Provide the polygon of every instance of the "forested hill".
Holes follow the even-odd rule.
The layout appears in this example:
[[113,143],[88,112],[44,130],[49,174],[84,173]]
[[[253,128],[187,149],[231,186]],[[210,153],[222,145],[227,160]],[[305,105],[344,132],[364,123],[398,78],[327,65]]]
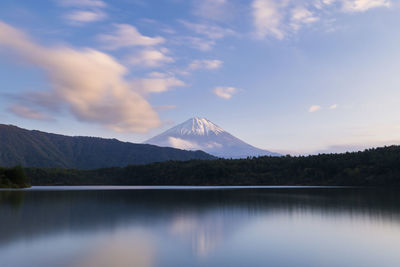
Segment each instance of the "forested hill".
[[9,125],[0,124],[0,166],[5,167],[19,165],[26,167],[60,168],[91,169],[120,166],[122,167],[131,164],[143,164],[173,160],[179,161],[195,159],[201,159],[203,160],[214,159],[216,158],[202,151],[188,151],[171,148],[167,148],[150,145],[122,142],[115,139],[106,139],[90,137],[73,137],[28,130]]
[[144,165],[130,166],[123,168],[111,168],[87,171],[52,169],[27,169],[27,175],[33,185],[315,185],[338,186],[400,186],[400,146],[392,146],[383,148],[371,149],[361,152],[338,154],[326,154],[303,157],[264,157],[235,160],[222,159],[207,161],[195,160],[184,162],[167,162]]

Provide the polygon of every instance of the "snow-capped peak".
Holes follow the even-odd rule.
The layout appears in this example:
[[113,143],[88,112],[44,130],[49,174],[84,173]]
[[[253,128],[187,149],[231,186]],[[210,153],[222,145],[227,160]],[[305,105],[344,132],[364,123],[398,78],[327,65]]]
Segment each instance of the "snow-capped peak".
[[254,147],[235,137],[207,119],[206,118],[194,117],[148,140],[144,143],[162,146],[166,146],[189,150],[202,150],[215,156],[229,158],[243,158],[250,156],[273,155],[277,156],[278,154],[265,150]]
[[211,134],[213,134],[217,135],[223,132],[224,132],[224,130],[207,119],[205,118],[194,117],[175,127],[169,130],[168,133],[177,133],[181,135],[190,135],[207,136]]

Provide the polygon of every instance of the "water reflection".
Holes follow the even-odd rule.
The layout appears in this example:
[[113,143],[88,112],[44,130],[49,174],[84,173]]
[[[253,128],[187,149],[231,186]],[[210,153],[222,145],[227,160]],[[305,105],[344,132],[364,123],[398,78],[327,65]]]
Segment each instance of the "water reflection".
[[397,190],[341,188],[329,189],[325,188],[299,189],[277,189],[181,190],[102,190],[80,191],[0,191],[0,252],[1,266],[72,266],[76,267],[103,266],[265,266],[269,264],[273,266],[400,266],[400,257],[397,252],[400,241],[400,196]]

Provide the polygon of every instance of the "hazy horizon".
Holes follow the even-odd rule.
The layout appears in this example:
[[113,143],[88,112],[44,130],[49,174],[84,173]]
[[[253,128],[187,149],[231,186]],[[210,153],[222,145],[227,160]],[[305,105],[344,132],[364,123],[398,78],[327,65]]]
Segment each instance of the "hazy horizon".
[[393,0],[334,0],[292,1],[263,0],[241,1],[217,0],[113,1],[91,0],[46,0],[38,2],[5,0],[0,3],[0,78],[3,82],[0,91],[0,123],[65,135],[96,136],[140,143],[192,117],[205,117],[242,140],[257,147],[285,154],[305,154],[323,152],[341,152],[399,143],[400,125],[398,99],[400,95],[400,78],[396,72],[400,65],[398,25],[400,25],[399,4]]

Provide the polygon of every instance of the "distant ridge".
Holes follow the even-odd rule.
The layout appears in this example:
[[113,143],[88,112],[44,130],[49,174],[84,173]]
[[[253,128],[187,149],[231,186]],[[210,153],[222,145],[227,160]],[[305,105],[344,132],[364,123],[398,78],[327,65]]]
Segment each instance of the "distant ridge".
[[181,161],[193,159],[214,159],[214,157],[202,151],[188,151],[172,148],[163,148],[152,145],[138,144],[123,142],[113,139],[107,139],[92,137],[73,137],[49,133],[33,130],[27,130],[15,126],[0,124],[0,166],[9,166],[20,165],[28,167],[63,168],[92,169],[110,167],[122,167],[131,164],[143,164],[173,160]]
[[205,118],[194,117],[144,142],[144,143],[167,147],[172,147],[190,150],[202,150],[215,156],[225,158],[243,158],[255,156],[281,156],[280,154],[254,147],[235,137],[217,125]]

